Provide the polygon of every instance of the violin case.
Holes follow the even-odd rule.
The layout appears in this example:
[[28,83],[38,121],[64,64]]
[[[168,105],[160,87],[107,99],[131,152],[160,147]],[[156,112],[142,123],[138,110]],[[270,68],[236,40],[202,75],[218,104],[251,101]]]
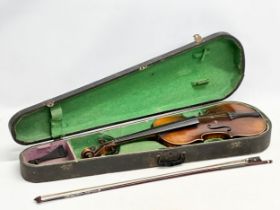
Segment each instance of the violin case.
[[[240,42],[230,34],[223,32],[219,32],[206,37],[195,35],[194,42],[95,82],[32,106],[18,112],[10,119],[9,126],[13,139],[19,144],[32,146],[26,149],[19,154],[21,173],[24,179],[33,182],[41,182],[101,174],[142,168],[171,166],[187,162],[244,155],[261,152],[269,146],[271,130],[271,122],[263,112],[251,105],[235,101],[225,101],[239,86],[244,76],[245,64],[244,50]],[[171,116],[180,114],[186,117],[198,116],[207,109],[222,104],[237,104],[245,107],[249,107],[259,112],[267,124],[266,130],[259,135],[221,140],[210,141],[173,147],[167,147],[159,142],[146,139],[122,145],[116,154],[84,159],[81,158],[81,152],[85,147],[96,146],[100,145],[100,138],[107,140],[141,131],[150,128],[154,120],[166,116]],[[42,157],[61,145],[68,152],[65,157],[47,161],[37,164],[30,163],[30,160]]]

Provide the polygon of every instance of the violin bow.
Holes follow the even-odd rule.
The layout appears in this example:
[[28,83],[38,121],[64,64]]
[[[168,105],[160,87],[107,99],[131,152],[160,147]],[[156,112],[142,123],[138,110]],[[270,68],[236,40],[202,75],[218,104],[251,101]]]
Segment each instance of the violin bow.
[[186,176],[203,173],[222,170],[252,166],[272,163],[272,160],[262,160],[259,156],[244,159],[221,163],[197,168],[184,170],[170,173],[142,178],[136,179],[120,182],[104,185],[73,190],[54,194],[44,195],[39,196],[34,199],[37,203],[47,202],[48,201],[69,198],[88,194],[97,193],[104,191],[121,188],[146,183],[157,181],[174,178],[179,177]]

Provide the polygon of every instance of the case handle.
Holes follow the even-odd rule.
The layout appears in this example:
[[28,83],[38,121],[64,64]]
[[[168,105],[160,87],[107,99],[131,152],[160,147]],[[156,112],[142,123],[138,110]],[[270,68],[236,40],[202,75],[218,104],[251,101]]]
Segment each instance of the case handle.
[[159,166],[163,166],[166,167],[166,166],[168,167],[178,165],[183,163],[184,162],[185,162],[186,153],[184,152],[178,154],[178,153],[175,154],[171,152],[169,153],[168,153],[164,155],[158,155],[157,162]]

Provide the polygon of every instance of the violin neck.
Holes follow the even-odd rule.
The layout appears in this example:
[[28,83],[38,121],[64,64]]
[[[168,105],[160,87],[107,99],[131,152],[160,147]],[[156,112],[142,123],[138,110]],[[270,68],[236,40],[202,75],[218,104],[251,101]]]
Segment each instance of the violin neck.
[[196,117],[192,117],[184,120],[168,124],[156,127],[149,129],[144,130],[140,132],[134,133],[130,135],[123,136],[118,138],[115,138],[114,141],[115,145],[118,146],[127,143],[143,138],[147,137],[151,137],[157,134],[161,134],[165,132],[176,130],[178,129],[196,125],[200,123],[199,120],[200,119]]

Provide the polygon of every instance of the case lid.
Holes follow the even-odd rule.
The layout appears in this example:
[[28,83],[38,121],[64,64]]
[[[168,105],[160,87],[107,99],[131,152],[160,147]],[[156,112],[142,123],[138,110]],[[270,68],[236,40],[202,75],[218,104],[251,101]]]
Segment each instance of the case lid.
[[9,125],[12,135],[16,142],[23,144],[32,144],[78,133],[93,129],[102,127],[169,111],[208,103],[225,99],[237,89],[242,80],[244,73],[245,63],[243,47],[237,39],[227,33],[220,32],[201,39],[199,35],[195,35],[196,41],[192,43],[160,56],[98,81],[54,98],[25,109],[15,114],[10,120]]

